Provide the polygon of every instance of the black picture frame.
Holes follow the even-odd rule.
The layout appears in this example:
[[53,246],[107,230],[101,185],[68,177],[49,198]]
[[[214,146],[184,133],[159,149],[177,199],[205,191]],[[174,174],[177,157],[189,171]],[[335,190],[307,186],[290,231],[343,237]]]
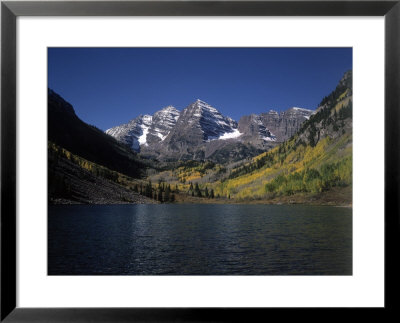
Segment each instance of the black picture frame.
[[[243,314],[247,321],[257,321],[266,315],[278,314],[282,320],[288,312],[291,316],[295,312],[298,320],[303,316],[309,319],[321,319],[320,315],[327,315],[333,318],[341,318],[343,314],[334,309],[253,308],[129,308],[16,308],[17,290],[16,279],[16,136],[16,19],[20,16],[384,16],[385,22],[385,308],[364,309],[364,313],[370,318],[382,319],[390,311],[395,311],[398,305],[396,300],[399,284],[396,264],[399,253],[399,181],[400,149],[399,145],[400,95],[400,0],[392,1],[272,1],[264,0],[260,1],[80,1],[1,1],[1,8],[1,295],[1,321],[13,322],[160,322],[243,321]],[[344,309],[348,314],[356,309]]]

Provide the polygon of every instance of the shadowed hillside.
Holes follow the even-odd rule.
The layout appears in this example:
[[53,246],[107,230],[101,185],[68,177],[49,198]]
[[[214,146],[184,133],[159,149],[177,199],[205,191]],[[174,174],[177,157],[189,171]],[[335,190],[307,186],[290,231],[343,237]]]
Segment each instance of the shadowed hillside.
[[60,96],[50,89],[48,92],[48,140],[66,149],[71,152],[88,160],[104,166],[132,177],[141,177],[146,166],[130,148],[118,142],[113,138],[95,127],[87,124],[78,118],[71,104],[67,102]]

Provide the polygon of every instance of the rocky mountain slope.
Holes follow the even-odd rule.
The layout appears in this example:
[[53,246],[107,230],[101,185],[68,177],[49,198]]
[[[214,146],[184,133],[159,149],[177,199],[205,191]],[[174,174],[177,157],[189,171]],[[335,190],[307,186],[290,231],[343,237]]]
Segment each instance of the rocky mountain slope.
[[288,139],[294,135],[300,128],[303,122],[309,119],[310,117],[315,111],[307,109],[295,107],[289,109],[280,113],[276,111],[272,110],[266,113],[262,113],[260,117],[262,124],[274,134],[277,142],[282,142]]
[[147,198],[132,190],[132,185],[127,185],[127,182],[131,183],[133,179],[82,158],[50,142],[48,148],[48,200],[50,204],[123,204],[127,203],[142,204],[152,204],[156,203],[153,199]]
[[140,151],[140,145],[145,144],[146,140],[146,136],[151,125],[152,120],[152,116],[148,115],[141,115],[136,118],[130,121],[126,124],[106,130],[105,133],[108,134],[116,139],[120,142],[125,144],[130,147],[137,152]]
[[149,115],[141,115],[125,124],[114,127],[107,130],[105,132],[119,141],[127,145],[137,152],[140,152],[142,146],[152,146],[164,140],[176,124],[179,116],[179,111],[172,106],[168,106],[156,112],[153,116]]
[[265,126],[262,120],[261,116],[254,114],[247,116],[243,116],[239,121],[238,125],[238,129],[241,134],[241,140],[256,141],[276,141],[276,136],[269,128]]
[[157,158],[161,159],[178,160],[191,160],[189,159],[203,160],[210,157],[206,155],[206,149],[209,143],[213,141],[219,141],[223,142],[230,139],[236,138],[241,135],[237,129],[237,123],[229,117],[225,117],[215,108],[201,100],[197,100],[185,108],[180,114],[175,126],[162,144],[156,148],[158,154]]
[[170,132],[175,126],[179,117],[180,113],[177,109],[172,106],[168,106],[163,109],[155,113],[152,117],[152,121],[148,132],[146,136],[145,146],[153,146],[158,143],[162,142],[167,137]]
[[180,146],[188,144],[197,145],[207,141],[216,140],[214,139],[234,138],[238,136],[237,123],[230,118],[224,116],[215,108],[203,101],[198,100],[184,109],[180,115],[175,126],[165,141],[172,149],[180,149]]

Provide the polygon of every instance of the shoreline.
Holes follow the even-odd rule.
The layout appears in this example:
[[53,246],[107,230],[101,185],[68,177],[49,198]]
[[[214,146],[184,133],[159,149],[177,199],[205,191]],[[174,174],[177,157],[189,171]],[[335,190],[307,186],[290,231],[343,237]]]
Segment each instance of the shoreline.
[[321,206],[330,206],[352,208],[352,186],[347,187],[333,188],[329,191],[318,193],[300,193],[293,195],[279,196],[268,198],[256,198],[247,200],[243,199],[237,199],[233,198],[229,199],[224,197],[216,198],[204,198],[190,196],[184,193],[175,193],[175,201],[163,203],[143,196],[136,193],[128,200],[115,199],[108,197],[104,197],[93,199],[77,201],[64,198],[50,199],[48,205],[116,205],[157,204],[221,204],[252,205],[258,204],[271,205],[298,205]]
[[352,203],[346,203],[336,204],[323,202],[323,203],[314,202],[310,203],[304,202],[303,203],[297,202],[276,202],[261,200],[253,201],[249,202],[237,201],[209,201],[205,203],[198,201],[191,201],[168,203],[137,203],[122,201],[107,203],[83,203],[76,201],[64,200],[51,203],[48,203],[48,206],[69,205],[188,205],[193,204],[216,205],[266,205],[285,206],[289,205],[294,206],[294,205],[309,206],[328,206],[346,208],[351,208],[353,207]]

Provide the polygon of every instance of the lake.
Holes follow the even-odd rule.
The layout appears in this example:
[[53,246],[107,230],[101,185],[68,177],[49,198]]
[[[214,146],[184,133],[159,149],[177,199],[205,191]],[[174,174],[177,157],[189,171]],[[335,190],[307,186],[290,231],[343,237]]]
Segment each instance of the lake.
[[171,204],[145,205],[66,205],[48,206],[48,275],[352,275],[352,208],[324,206],[281,205],[247,205]]

